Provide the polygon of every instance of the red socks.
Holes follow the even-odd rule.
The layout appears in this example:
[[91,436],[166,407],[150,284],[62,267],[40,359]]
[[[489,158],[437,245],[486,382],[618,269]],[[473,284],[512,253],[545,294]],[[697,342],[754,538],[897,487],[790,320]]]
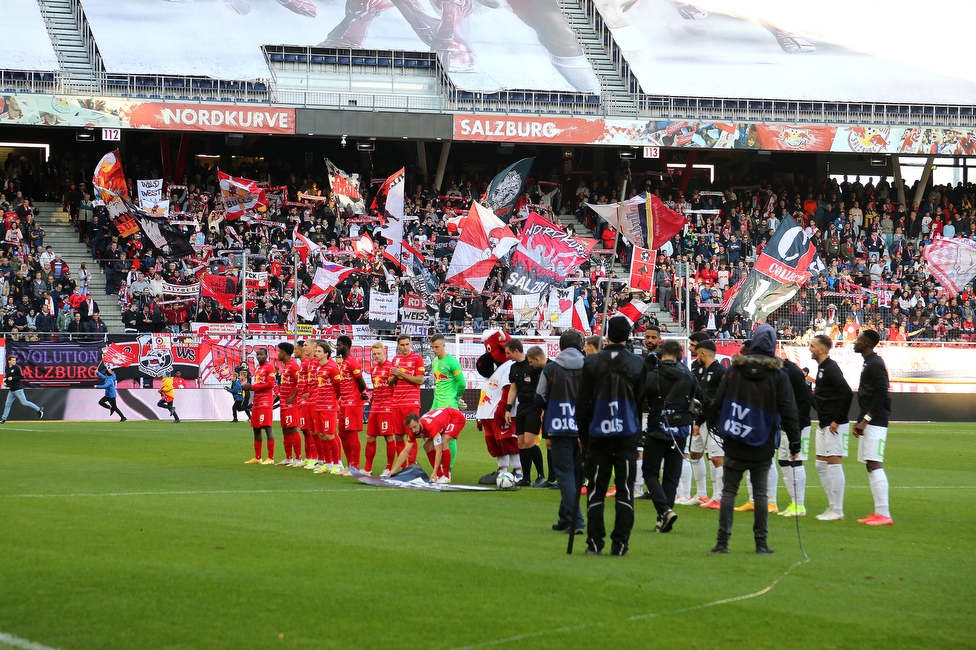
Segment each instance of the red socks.
[[391,441],[386,443],[386,450],[387,460],[386,469],[391,470],[395,461],[397,453],[396,444]]
[[408,465],[415,463],[417,458],[419,445],[418,443],[415,443],[408,454]]
[[401,440],[395,440],[395,455],[398,456],[404,450],[405,446],[405,442]]
[[262,455],[262,440],[255,440],[253,444],[254,446],[254,453],[256,459],[261,459]]
[[342,451],[345,453],[347,465],[350,467],[354,467],[358,468],[360,466],[361,450],[361,444],[358,432],[345,432],[340,435]]
[[440,475],[450,477],[450,471],[451,461],[452,455],[450,449],[445,449],[442,453],[441,466],[440,471]]
[[377,444],[375,440],[373,441],[367,441],[366,445],[365,466],[365,471],[369,474],[372,470],[373,462],[377,449]]
[[432,472],[436,474],[438,473],[438,468],[434,467],[435,457],[435,451],[431,450],[426,453],[432,468]]
[[[304,439],[305,452],[304,457],[305,459],[314,458],[314,453],[312,453],[312,444],[313,436],[308,432],[302,432],[302,436]],[[299,448],[299,454],[301,451]]]
[[[275,449],[275,440],[270,438],[267,442],[268,455],[268,459],[272,459],[273,461]],[[260,445],[260,443],[257,444]]]

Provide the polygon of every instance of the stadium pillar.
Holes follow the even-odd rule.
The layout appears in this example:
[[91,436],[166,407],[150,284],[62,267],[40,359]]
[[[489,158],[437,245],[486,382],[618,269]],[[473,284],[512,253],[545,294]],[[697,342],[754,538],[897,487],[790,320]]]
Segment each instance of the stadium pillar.
[[428,171],[427,160],[425,147],[425,143],[422,141],[417,141],[417,152],[420,171],[423,176],[428,176]]
[[892,155],[892,166],[897,200],[907,211],[908,207],[905,200],[905,191],[901,173],[899,157],[896,155]]
[[[913,204],[921,204],[925,194],[925,190],[931,176],[932,166],[934,165],[935,155],[931,155],[926,158],[926,161],[920,181],[913,198]],[[912,206],[906,206],[906,210],[909,214],[911,212]]]
[[451,147],[451,141],[447,141],[442,144],[442,147],[434,181],[436,190],[440,193],[442,185],[449,155]]
[[170,152],[168,134],[162,132],[160,135],[161,161],[161,167],[162,165],[161,174],[163,179],[171,178],[170,173]]

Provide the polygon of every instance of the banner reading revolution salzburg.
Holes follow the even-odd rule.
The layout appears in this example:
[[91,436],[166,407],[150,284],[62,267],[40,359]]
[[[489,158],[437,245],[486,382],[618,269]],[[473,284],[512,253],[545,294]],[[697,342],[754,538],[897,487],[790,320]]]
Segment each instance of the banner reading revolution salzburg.
[[528,217],[519,243],[512,256],[509,272],[505,280],[504,291],[515,294],[541,294],[547,292],[550,286],[562,282],[588,259],[597,240],[581,240],[569,235],[559,226],[532,212]]

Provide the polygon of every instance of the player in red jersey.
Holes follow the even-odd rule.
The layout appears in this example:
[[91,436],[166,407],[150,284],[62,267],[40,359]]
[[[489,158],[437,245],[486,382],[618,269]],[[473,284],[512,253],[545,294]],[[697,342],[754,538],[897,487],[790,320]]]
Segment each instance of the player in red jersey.
[[327,341],[317,341],[315,354],[317,362],[315,395],[313,403],[313,431],[317,437],[317,442],[320,452],[320,462],[314,470],[316,473],[337,472],[342,469],[338,432],[337,412],[339,392],[339,369],[335,361],[331,359],[332,347]]
[[363,426],[364,402],[369,398],[360,363],[351,354],[352,339],[344,334],[336,339],[337,358],[340,362],[339,436],[346,459],[347,469],[343,471],[343,475],[349,475],[351,469],[360,470],[361,446],[360,434]]
[[[394,357],[388,382],[393,388],[391,416],[398,454],[404,449],[404,438],[410,433],[405,424],[407,415],[420,412],[420,387],[424,380],[425,370],[423,357],[412,350],[412,338],[408,335],[400,335],[397,340],[398,354]],[[409,465],[416,461],[417,449],[415,445],[409,458]]]
[[305,444],[305,462],[300,466],[312,469],[317,465],[319,458],[319,451],[317,443],[317,438],[313,432],[314,393],[317,382],[316,375],[318,363],[315,357],[316,342],[310,339],[302,342],[302,373],[301,377],[304,383],[300,383],[299,387],[301,404],[301,427]]
[[[275,443],[272,425],[273,421],[273,411],[274,389],[276,385],[275,376],[276,372],[274,367],[268,360],[268,354],[266,349],[260,349],[255,353],[258,365],[252,382],[244,385],[242,389],[251,391],[253,396],[252,405],[251,425],[254,436],[254,458],[245,463],[250,464],[258,463],[268,465],[274,465],[274,453]],[[268,455],[265,460],[261,461],[262,445],[262,430],[266,432]]]
[[396,447],[392,433],[393,427],[391,416],[392,398],[393,389],[388,382],[393,365],[387,358],[385,345],[378,341],[372,345],[371,354],[373,364],[370,372],[373,388],[367,431],[365,474],[371,474],[377,446],[377,438],[383,437],[386,444],[387,463],[381,477],[389,476],[396,456]]
[[287,342],[283,342],[278,345],[277,357],[281,365],[280,402],[280,416],[286,459],[277,464],[284,466],[292,466],[295,462],[300,462],[301,446],[299,409],[297,405],[300,365],[292,356],[295,351],[295,346]]
[[449,446],[452,440],[457,438],[466,423],[465,414],[451,406],[431,411],[421,417],[414,413],[409,414],[404,423],[409,432],[406,449],[401,453],[393,467],[394,473],[405,464],[410,450],[416,447],[416,439],[425,439],[424,447],[432,466],[432,482],[447,484],[451,482],[450,471],[451,452]]

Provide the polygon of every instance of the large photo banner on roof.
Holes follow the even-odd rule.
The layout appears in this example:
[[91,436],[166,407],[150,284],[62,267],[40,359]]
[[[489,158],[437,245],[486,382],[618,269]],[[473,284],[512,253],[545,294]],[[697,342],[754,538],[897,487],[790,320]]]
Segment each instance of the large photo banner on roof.
[[[976,19],[976,5],[969,0],[940,0],[917,6],[909,19],[891,5],[873,0],[803,0],[780,2],[749,0],[646,0],[622,3],[617,0],[593,0],[644,92],[654,95],[689,96],[709,96],[831,101],[916,102],[923,96],[926,103],[976,104],[976,72],[969,62],[969,34]],[[918,34],[939,34],[937,39],[919,39]]]
[[0,39],[0,68],[8,70],[18,70],[55,71],[59,69],[59,63],[51,43],[38,3],[34,0],[3,0],[0,4],[0,25],[7,27],[8,37]]
[[120,98],[67,97],[58,95],[26,94],[0,95],[0,121],[6,125],[89,127],[115,127],[119,128],[291,135],[295,133],[295,109],[264,106],[137,101]]
[[[436,51],[451,80],[462,90],[492,92],[506,88],[600,93],[599,82],[566,20],[558,11],[543,11],[533,1],[445,3],[422,0],[399,3],[364,3],[359,0],[342,0],[330,3],[307,0],[256,0],[169,2],[162,0],[85,0],[81,1],[107,70],[117,73],[206,76],[221,79],[267,79],[271,76],[261,46],[278,44],[414,52]],[[203,34],[220,33],[219,48]]]
[[680,120],[642,120],[623,118],[592,118],[515,116],[489,117],[484,115],[454,114],[454,139],[459,141],[632,146],[648,146],[678,148],[773,150],[805,152],[844,152],[864,154],[907,154],[976,155],[976,130],[959,128],[818,125],[798,123],[790,124]]

